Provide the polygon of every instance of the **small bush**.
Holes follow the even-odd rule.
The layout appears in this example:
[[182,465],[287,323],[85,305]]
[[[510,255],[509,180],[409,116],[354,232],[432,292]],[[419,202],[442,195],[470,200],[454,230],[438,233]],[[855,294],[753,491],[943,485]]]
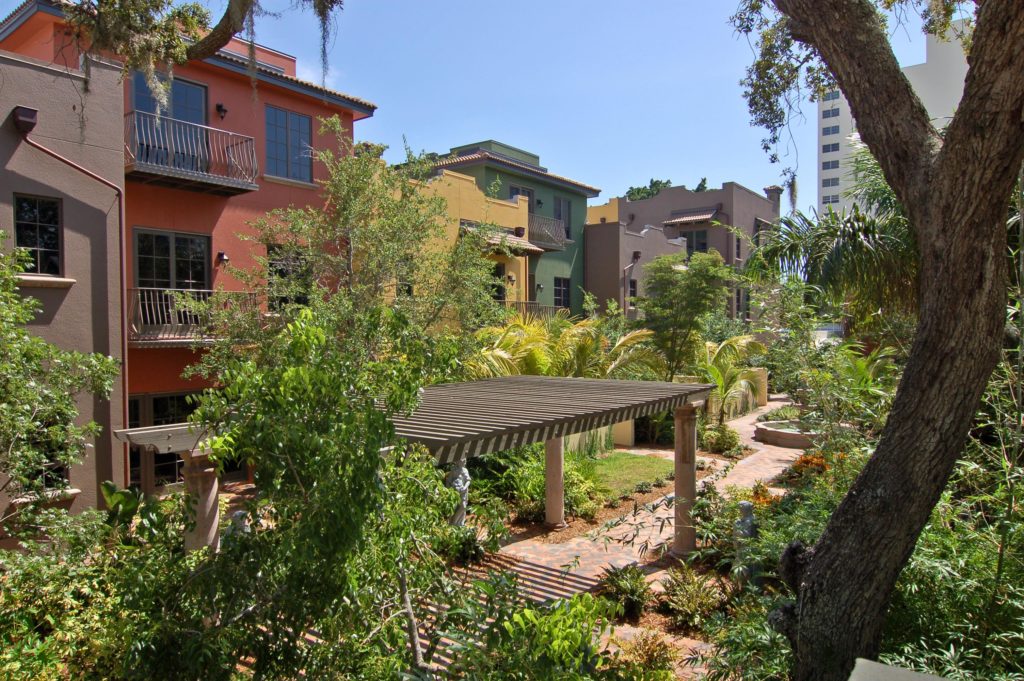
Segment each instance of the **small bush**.
[[639,494],[644,494],[649,493],[653,490],[653,486],[651,482],[647,481],[642,481],[637,483],[634,489],[635,492]]
[[646,604],[652,598],[652,591],[642,570],[634,564],[620,568],[606,568],[599,587],[599,593],[605,597],[621,606],[624,617],[631,619],[638,618],[642,613]]
[[782,421],[787,421],[798,420],[802,415],[800,409],[794,405],[786,405],[771,410],[757,417],[757,422]]
[[606,501],[606,507],[615,509],[620,507],[622,502],[621,498],[617,496],[613,496]]
[[725,593],[717,581],[695,571],[687,565],[683,564],[668,571],[668,576],[661,581],[665,589],[660,602],[660,609],[670,616],[676,626],[688,628],[699,627],[724,605],[727,599]]
[[702,444],[707,451],[720,454],[732,450],[740,445],[740,438],[738,433],[732,428],[726,424],[722,424],[714,426],[709,426],[703,430]]
[[657,477],[653,482],[653,487],[658,488],[664,488],[667,483],[663,478]]
[[450,531],[439,537],[435,549],[439,555],[459,565],[470,565],[478,562],[485,557],[485,549],[480,541],[475,527],[467,526],[451,526]]
[[622,653],[618,661],[627,678],[636,678],[648,681],[669,681],[675,678],[674,668],[680,652],[659,632],[649,629],[642,629],[629,641],[618,641]]

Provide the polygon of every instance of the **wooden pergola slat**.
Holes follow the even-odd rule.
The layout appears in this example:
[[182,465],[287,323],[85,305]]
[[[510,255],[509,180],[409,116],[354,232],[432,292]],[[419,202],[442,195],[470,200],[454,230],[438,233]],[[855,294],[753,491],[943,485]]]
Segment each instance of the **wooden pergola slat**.
[[[530,376],[516,376],[430,386],[422,390],[420,404],[411,415],[394,417],[397,438],[424,445],[441,464],[460,462],[471,457],[539,442],[545,442],[546,516],[550,525],[564,522],[563,475],[563,437],[585,432],[644,416],[673,410],[676,430],[675,455],[676,493],[674,550],[683,554],[695,548],[695,534],[690,513],[695,493],[695,407],[706,399],[712,386],[701,384]],[[117,438],[154,452],[186,452],[185,483],[195,497],[202,532],[186,544],[216,546],[217,535],[216,479],[199,446],[205,435],[186,423],[115,431]]]

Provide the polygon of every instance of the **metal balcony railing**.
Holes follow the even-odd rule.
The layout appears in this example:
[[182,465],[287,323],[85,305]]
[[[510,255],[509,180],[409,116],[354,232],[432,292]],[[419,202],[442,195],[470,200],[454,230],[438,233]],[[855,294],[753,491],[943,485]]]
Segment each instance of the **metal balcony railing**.
[[126,175],[135,179],[200,191],[228,195],[257,190],[258,167],[254,138],[202,125],[139,111],[133,111],[125,114],[124,141]]
[[201,338],[202,320],[199,315],[181,306],[179,302],[179,296],[187,296],[198,301],[207,301],[214,292],[210,290],[195,290],[148,288],[129,289],[129,340],[138,343],[152,342],[165,343],[169,341],[191,341]]
[[572,242],[566,235],[565,226],[562,220],[531,214],[529,214],[529,241],[546,250],[564,250],[565,246]]
[[551,317],[557,314],[559,310],[566,309],[555,306],[543,305],[533,301],[514,301],[506,300],[502,302],[508,309],[512,310],[521,315],[529,315],[542,318],[546,318]]

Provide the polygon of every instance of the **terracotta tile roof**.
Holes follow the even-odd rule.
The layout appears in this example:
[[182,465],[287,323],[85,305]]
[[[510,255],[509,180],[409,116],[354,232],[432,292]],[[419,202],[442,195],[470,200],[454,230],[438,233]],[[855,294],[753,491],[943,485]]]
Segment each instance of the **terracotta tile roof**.
[[[308,94],[318,94],[330,98],[344,101],[338,102],[370,114],[377,109],[377,104],[307,81],[283,73],[279,71],[262,65],[258,63],[256,67],[257,74],[264,77],[263,79],[271,82],[279,80],[286,84],[291,84],[312,92]],[[248,59],[222,50],[212,60],[217,61],[225,61],[244,68],[248,70],[249,64]]]
[[523,173],[577,189],[589,197],[595,197],[600,193],[600,189],[571,179],[548,172],[546,169],[519,161],[503,155],[480,149],[468,154],[443,158],[434,165],[439,168],[449,168],[483,162],[489,162],[512,168]]
[[664,221],[662,225],[675,225],[688,224],[707,221],[712,219],[718,212],[718,208],[710,208],[706,209],[701,209]]
[[492,235],[487,238],[487,242],[491,245],[496,246],[504,246],[510,249],[514,253],[524,253],[539,254],[544,252],[543,249],[535,245],[523,237],[518,237],[513,234],[504,233]]
[[[278,70],[257,63],[256,68],[257,76],[262,80],[295,90],[303,91],[307,94],[333,100],[334,104],[353,109],[370,117],[378,107],[371,102],[285,74]],[[51,13],[62,14],[60,7],[50,0],[25,0],[0,21],[0,32],[11,26],[33,6]],[[227,62],[237,71],[241,68],[247,72],[249,65],[248,58],[240,56],[226,50],[222,50],[207,61],[216,65],[220,62]]]

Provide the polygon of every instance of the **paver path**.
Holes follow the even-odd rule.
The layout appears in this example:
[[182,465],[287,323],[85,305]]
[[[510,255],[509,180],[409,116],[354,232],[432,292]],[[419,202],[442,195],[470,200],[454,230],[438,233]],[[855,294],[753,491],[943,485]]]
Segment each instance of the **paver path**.
[[[557,544],[528,539],[508,544],[501,549],[501,553],[548,566],[563,568],[569,565],[574,573],[587,578],[599,578],[607,566],[619,567],[640,561],[667,545],[672,537],[671,519],[673,510],[662,506],[651,512],[643,511],[620,526],[608,531],[600,532],[598,537],[582,536]],[[788,403],[784,398],[776,396],[765,406],[728,423],[740,433],[741,443],[756,450],[736,464],[717,485],[723,492],[729,487],[751,488],[757,481],[769,481],[775,478],[800,456],[802,450],[785,448],[762,444],[753,440],[757,417],[761,414]],[[638,448],[631,450],[639,455],[653,455],[671,459],[673,455],[670,450]],[[722,466],[722,461],[704,457],[699,458]],[[623,543],[624,538],[632,539],[630,543]]]

